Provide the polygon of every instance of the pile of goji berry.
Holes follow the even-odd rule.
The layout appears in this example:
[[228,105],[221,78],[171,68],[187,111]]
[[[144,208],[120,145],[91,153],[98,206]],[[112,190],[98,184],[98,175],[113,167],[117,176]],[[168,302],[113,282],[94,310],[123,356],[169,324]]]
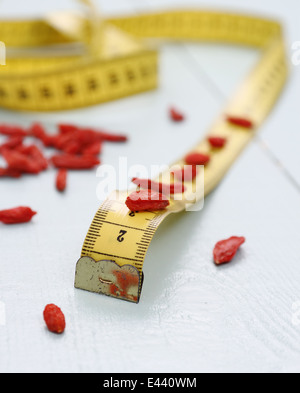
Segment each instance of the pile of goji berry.
[[[49,134],[41,124],[35,123],[27,130],[19,126],[14,126],[6,124],[0,125],[0,135],[4,136],[8,139],[0,146],[0,154],[6,162],[6,167],[0,169],[0,177],[20,178],[24,174],[36,175],[52,166],[58,170],[56,181],[56,186],[59,191],[64,191],[67,183],[67,170],[86,170],[91,169],[100,164],[99,157],[102,151],[102,146],[104,142],[126,142],[128,138],[124,135],[117,135],[102,131],[89,128],[81,128],[73,125],[63,124],[58,124],[58,132],[54,135]],[[47,158],[44,153],[45,148],[56,149],[58,152]],[[34,140],[32,144],[23,144],[28,137]]]
[[[35,123],[29,129],[5,124],[0,125],[0,135],[6,137],[6,141],[0,145],[0,154],[6,163],[6,167],[0,168],[0,179],[5,177],[18,178],[26,174],[35,175],[47,170],[51,166],[57,169],[56,184],[57,190],[61,192],[65,190],[67,185],[67,175],[69,170],[90,170],[101,163],[99,157],[102,151],[103,142],[127,142],[127,137],[89,128],[83,128],[68,124],[59,124],[56,135],[49,134],[41,124]],[[185,192],[186,188],[182,183],[167,185],[147,179],[132,178],[132,182],[138,186],[138,190],[130,194],[125,202],[129,210],[136,212],[162,210],[168,207],[170,203],[168,197],[173,194]],[[216,244],[213,253],[215,264],[220,265],[232,261],[242,244],[247,240],[243,237],[231,237]],[[192,170],[190,174],[186,173],[184,168],[173,172],[174,178],[178,178],[184,182],[191,182],[197,177],[197,165],[208,166],[212,157],[206,153],[196,151],[188,154],[184,160],[186,165],[191,166]],[[53,304],[48,304],[44,310],[43,316],[49,331],[59,334],[63,333],[66,326],[65,317],[61,309]],[[29,222],[37,213],[28,207],[19,207],[0,211],[0,222],[7,224],[13,224]],[[227,116],[227,122],[235,126],[248,129],[254,128],[254,123],[249,119]],[[209,136],[208,141],[212,149],[221,149],[225,147],[227,139],[220,136]],[[185,116],[175,108],[171,108],[169,112],[172,120],[176,122],[181,122],[185,120]],[[49,148],[57,150],[57,154],[52,154],[49,158],[45,156],[44,149]],[[30,144],[23,143],[28,137],[35,141]]]

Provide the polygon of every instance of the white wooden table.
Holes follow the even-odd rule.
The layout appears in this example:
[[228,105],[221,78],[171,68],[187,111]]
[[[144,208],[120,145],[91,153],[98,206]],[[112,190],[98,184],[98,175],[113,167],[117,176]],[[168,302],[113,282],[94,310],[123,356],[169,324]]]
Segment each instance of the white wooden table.
[[[0,283],[0,372],[300,372],[300,244],[299,240],[300,206],[300,120],[299,113],[300,91],[300,67],[291,66],[291,79],[279,103],[259,134],[214,193],[206,199],[204,211],[171,217],[162,225],[152,244],[145,263],[145,279],[141,302],[137,305],[78,290],[73,287],[75,266],[87,230],[100,202],[96,197],[97,178],[95,172],[71,174],[67,194],[59,195],[54,188],[54,171],[16,181],[0,180],[0,207],[28,205],[37,210],[39,215],[28,226],[0,227],[1,270]],[[167,164],[180,156],[204,135],[234,89],[256,60],[257,54],[248,50],[222,46],[172,44],[161,49],[161,87],[156,91],[96,107],[69,112],[49,114],[18,114],[1,109],[1,121],[29,123],[36,120],[53,123],[60,121],[88,123],[122,131],[130,135],[130,143],[120,146],[105,145],[103,162],[117,166],[119,156],[127,156],[132,164]],[[207,2],[189,0],[188,4],[199,7],[248,11],[281,19],[285,27],[288,50],[294,41],[300,40],[299,16],[300,6],[297,0],[246,0],[211,0]],[[101,0],[102,10],[107,14],[131,13],[187,5],[183,0]],[[244,235],[248,241],[232,264],[217,269],[212,260],[212,249],[216,241],[232,235]],[[0,4],[0,15],[38,15],[59,5],[61,9],[71,3],[58,0],[50,2],[27,0],[26,9],[15,11],[18,0],[3,0]],[[58,336],[48,333],[41,316],[45,305],[51,302],[58,304],[66,314],[67,328],[64,335]],[[175,104],[188,115],[185,124],[175,126],[168,121],[167,110],[170,104]]]

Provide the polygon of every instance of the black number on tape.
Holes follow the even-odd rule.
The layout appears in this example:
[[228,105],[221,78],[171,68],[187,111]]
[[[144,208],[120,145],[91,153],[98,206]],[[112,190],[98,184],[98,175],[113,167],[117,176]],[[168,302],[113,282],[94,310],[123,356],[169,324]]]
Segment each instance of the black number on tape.
[[128,231],[121,230],[117,239],[119,242],[123,242],[124,240],[124,236],[127,232]]

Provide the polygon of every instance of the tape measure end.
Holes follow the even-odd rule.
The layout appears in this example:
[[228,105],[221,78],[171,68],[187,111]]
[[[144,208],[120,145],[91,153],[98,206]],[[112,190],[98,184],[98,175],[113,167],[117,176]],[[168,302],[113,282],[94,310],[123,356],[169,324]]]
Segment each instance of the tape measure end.
[[130,265],[119,266],[115,261],[105,260],[95,261],[92,257],[84,256],[79,259],[76,265],[75,282],[75,288],[109,296],[134,303],[139,303],[141,290],[143,279],[140,275],[139,271],[134,267]]

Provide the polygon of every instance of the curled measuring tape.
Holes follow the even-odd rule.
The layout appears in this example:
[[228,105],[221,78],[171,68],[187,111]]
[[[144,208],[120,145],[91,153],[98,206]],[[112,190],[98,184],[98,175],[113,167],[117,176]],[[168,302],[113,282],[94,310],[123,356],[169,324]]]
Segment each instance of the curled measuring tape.
[[[113,25],[135,36],[204,41],[214,41],[252,46],[261,49],[261,57],[259,62],[246,79],[226,108],[209,131],[207,136],[216,135],[229,139],[226,148],[211,152],[207,137],[192,150],[204,153],[210,151],[212,161],[204,168],[204,190],[200,189],[196,195],[192,194],[196,180],[184,184],[188,187],[181,201],[171,200],[170,206],[164,211],[153,212],[131,213],[125,205],[128,192],[115,192],[101,206],[93,221],[83,246],[81,257],[76,266],[75,287],[138,303],[140,299],[143,281],[143,264],[152,239],[159,225],[169,214],[183,211],[186,207],[186,203],[196,203],[200,201],[216,187],[266,118],[278,99],[288,77],[288,64],[280,25],[275,22],[252,17],[211,12],[189,11],[179,11],[110,20]],[[230,124],[224,114],[229,114],[238,118],[247,118],[252,120],[254,126],[252,130]],[[169,172],[160,174],[160,179],[169,178]],[[184,158],[174,164],[183,167]]]
[[42,20],[0,21],[0,39],[5,45],[7,49],[7,60],[5,66],[0,67],[0,106],[14,110],[39,111],[52,111],[72,109],[93,105],[131,95],[157,87],[157,51],[147,47],[140,38],[134,37],[117,27],[115,23],[103,20],[99,17],[93,17],[96,13],[90,1],[80,0],[89,6],[87,14],[57,13],[49,14]]
[[[0,106],[13,109],[43,111],[69,109],[96,104],[155,88],[158,80],[158,52],[145,44],[144,39],[149,38],[230,43],[258,48],[261,52],[260,60],[241,86],[224,111],[209,130],[208,135],[225,136],[228,140],[227,148],[211,153],[211,162],[204,168],[204,190],[194,193],[195,182],[187,182],[183,200],[171,200],[170,206],[164,211],[132,214],[125,205],[127,192],[116,191],[105,201],[96,214],[86,237],[82,250],[82,254],[76,266],[75,287],[137,303],[140,299],[143,282],[143,265],[146,254],[157,228],[167,216],[184,210],[187,202],[191,204],[199,202],[216,187],[266,118],[278,99],[287,79],[288,67],[282,30],[279,23],[255,17],[217,12],[181,10],[105,20],[97,27],[97,18],[76,18],[66,15],[61,18],[52,18],[36,21],[4,21],[0,23],[0,38],[7,46],[15,49],[14,57],[8,59],[7,66],[0,68]],[[230,124],[225,120],[224,114],[251,119],[255,127],[250,131]],[[193,151],[208,152],[210,148],[206,138],[195,147]],[[64,48],[82,50],[82,43],[87,51],[66,56]],[[96,34],[101,43],[98,48],[93,38]],[[181,167],[185,164],[182,158],[175,164]],[[169,173],[165,172],[159,178],[169,178]]]

